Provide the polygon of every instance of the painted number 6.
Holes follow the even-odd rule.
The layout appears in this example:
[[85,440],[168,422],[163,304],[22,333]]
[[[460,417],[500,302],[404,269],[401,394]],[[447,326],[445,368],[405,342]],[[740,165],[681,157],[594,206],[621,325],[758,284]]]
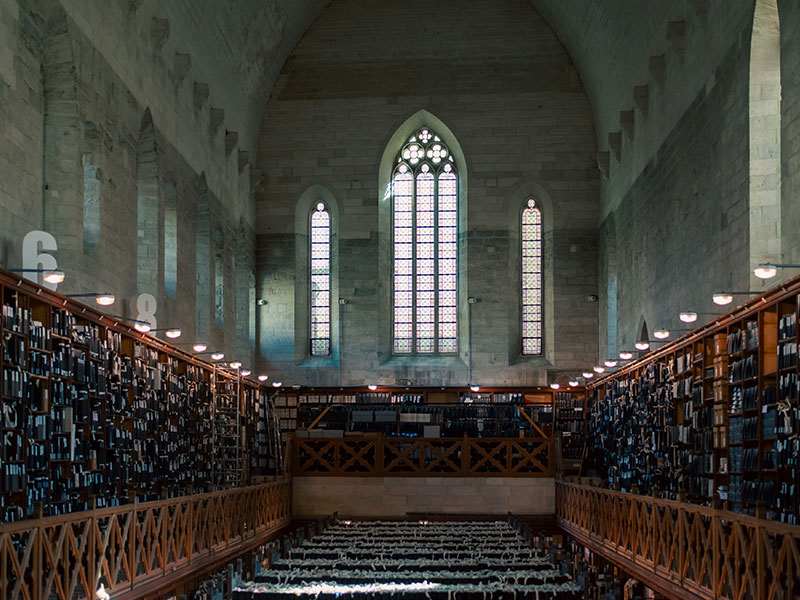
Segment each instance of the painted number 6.
[[[58,247],[56,240],[53,235],[45,231],[38,230],[34,230],[29,232],[24,236],[22,246],[22,256],[23,268],[29,272],[37,270],[50,271],[56,271],[58,266],[56,258],[51,254],[47,253],[57,251]],[[50,283],[43,280],[44,272],[38,272],[35,279],[42,286],[54,291],[58,288],[58,283]],[[28,279],[34,279],[32,276]]]

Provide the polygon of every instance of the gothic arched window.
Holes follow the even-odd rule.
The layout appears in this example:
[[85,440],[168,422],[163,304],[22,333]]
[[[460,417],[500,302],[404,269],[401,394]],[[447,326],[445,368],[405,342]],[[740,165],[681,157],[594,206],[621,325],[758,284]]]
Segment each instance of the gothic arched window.
[[393,353],[398,354],[453,354],[457,352],[458,206],[458,179],[452,155],[442,140],[427,127],[423,127],[407,140],[397,156],[392,176],[393,284]]
[[330,215],[324,202],[318,202],[312,212],[311,217],[310,254],[310,288],[311,292],[310,327],[310,350],[312,356],[329,356],[331,349],[331,300],[330,296],[331,284],[331,246]]
[[542,214],[533,198],[529,198],[521,213],[521,262],[522,266],[521,289],[522,311],[522,353],[526,355],[541,355],[543,351],[543,268]]

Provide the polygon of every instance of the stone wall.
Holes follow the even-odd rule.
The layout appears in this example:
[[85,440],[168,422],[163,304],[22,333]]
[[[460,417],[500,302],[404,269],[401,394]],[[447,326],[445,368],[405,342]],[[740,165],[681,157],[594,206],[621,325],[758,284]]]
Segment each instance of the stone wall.
[[506,515],[511,512],[517,515],[549,515],[555,512],[554,478],[524,478],[477,477],[461,478],[439,477],[296,477],[292,479],[293,515],[297,517],[319,517],[338,512],[340,517],[402,518],[411,513],[468,514],[484,514]]
[[201,178],[207,180],[210,227],[218,235],[225,295],[223,327],[211,323],[203,340],[251,365],[254,346],[250,327],[255,299],[245,282],[254,279],[253,205],[247,152],[238,147],[235,128],[246,121],[246,115],[226,119],[216,90],[199,80],[182,57],[203,40],[181,37],[182,48],[169,43],[170,23],[159,14],[157,4],[123,1],[103,3],[102,11],[85,2],[46,0],[3,0],[0,4],[0,172],[0,264],[12,268],[21,266],[21,239],[27,231],[44,228],[55,236],[59,246],[56,256],[67,277],[59,292],[110,291],[119,299],[109,312],[136,317],[131,301],[137,293],[152,293],[158,300],[158,326],[182,327],[187,344],[196,340],[195,320],[197,247],[196,204]]
[[[782,91],[781,124],[782,195],[781,210],[782,222],[781,226],[783,259],[789,263],[800,264],[800,238],[797,234],[800,229],[800,4],[789,0],[780,0],[778,4],[781,30],[781,81]],[[787,270],[781,273],[784,277],[796,275],[797,270]]]
[[[605,355],[614,344],[607,340],[614,335],[618,349],[632,349],[645,321],[649,328],[681,328],[678,311],[716,312],[710,295],[724,289],[751,290],[750,271],[751,247],[750,53],[753,18],[753,3],[723,3],[711,1],[698,10],[700,3],[670,5],[673,13],[661,15],[665,37],[660,40],[664,53],[657,56],[655,46],[648,49],[656,58],[632,90],[629,99],[619,103],[620,121],[618,138],[599,134],[599,161],[607,166],[602,182],[600,226],[604,236],[599,260],[603,283],[600,287],[601,313],[618,315],[616,325],[608,318],[599,336]],[[614,301],[606,281],[617,273],[616,309],[608,304]],[[626,69],[622,60],[608,75]]]
[[[295,48],[280,75],[263,120],[257,163],[265,178],[257,193],[258,290],[268,304],[260,309],[259,347],[264,367],[287,383],[338,384],[342,372],[342,384],[411,381],[423,385],[466,383],[469,376],[468,330],[471,325],[473,379],[484,384],[545,383],[548,370],[577,369],[594,362],[596,351],[588,332],[595,331],[597,306],[585,298],[597,292],[596,231],[599,182],[591,110],[579,78],[567,54],[547,24],[522,0],[496,5],[478,2],[374,3],[363,0],[337,0],[328,6]],[[463,150],[461,257],[461,348],[456,359],[391,357],[391,289],[390,230],[381,170],[387,152],[391,159],[400,147],[386,148],[393,136],[424,123],[443,133],[444,141]],[[308,361],[307,340],[297,335],[308,299],[296,297],[302,272],[290,266],[307,233],[296,226],[297,201],[313,186],[322,186],[338,205],[339,296],[349,301],[340,311],[341,352],[334,361]],[[535,360],[519,354],[519,212],[529,195],[538,198],[545,214],[546,303],[546,356]],[[479,298],[469,314],[466,297]]]

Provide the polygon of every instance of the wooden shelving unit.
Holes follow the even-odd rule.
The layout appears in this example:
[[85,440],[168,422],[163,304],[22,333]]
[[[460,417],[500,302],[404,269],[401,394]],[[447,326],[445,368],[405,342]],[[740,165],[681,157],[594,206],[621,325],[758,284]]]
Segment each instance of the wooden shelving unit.
[[[365,387],[284,389],[275,395],[274,400],[282,433],[297,432],[301,435],[323,436],[329,433],[333,436],[366,432],[381,433],[386,436],[419,437],[425,435],[425,426],[438,426],[442,436],[451,435],[477,437],[520,437],[526,430],[539,435],[552,435],[553,429],[555,391],[547,387],[487,387],[475,392],[468,387],[437,387],[433,388],[381,386],[374,390]],[[580,388],[565,393],[584,395],[584,390]],[[428,429],[428,434],[436,438],[435,429]]]
[[585,438],[587,414],[586,405],[586,396],[585,392],[564,391],[555,393],[555,427],[556,435],[560,437],[559,443],[560,465],[562,476],[574,476],[579,474],[585,449]]
[[3,381],[0,409],[0,510],[4,523],[40,515],[56,515],[245,485],[254,476],[274,472],[278,464],[271,455],[276,445],[267,438],[276,429],[260,423],[262,418],[269,424],[268,393],[256,383],[240,378],[235,371],[220,369],[98,311],[0,269],[0,304],[2,311],[0,365]]
[[800,277],[668,345],[589,385],[590,393],[588,450],[582,473],[600,476],[609,487],[649,494],[656,490],[660,498],[679,499],[710,506],[717,500],[727,509],[754,516],[762,504],[769,518],[796,525],[800,511],[800,404],[798,400],[797,323]]

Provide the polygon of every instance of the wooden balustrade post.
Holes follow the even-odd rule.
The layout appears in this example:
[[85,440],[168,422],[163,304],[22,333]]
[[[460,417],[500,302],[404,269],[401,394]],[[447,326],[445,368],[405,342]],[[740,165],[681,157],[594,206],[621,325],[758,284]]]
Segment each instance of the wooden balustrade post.
[[188,543],[188,547],[187,558],[189,563],[191,563],[194,552],[194,509],[196,501],[192,498],[189,503],[187,514],[188,532],[187,531]]
[[132,590],[134,587],[134,582],[136,578],[136,531],[138,527],[137,512],[137,508],[138,501],[135,496],[132,505],[131,503],[130,516],[130,524],[128,528],[128,555],[130,578],[129,585]]
[[385,471],[385,440],[381,434],[375,441],[375,450],[376,456],[375,460],[376,476],[383,476]]
[[763,522],[766,518],[766,505],[763,501],[759,501],[756,506],[756,518],[758,519],[755,531],[756,557],[756,567],[757,577],[756,582],[758,598],[766,598],[767,579],[766,574],[766,549],[763,542]]
[[682,523],[686,519],[682,519],[683,513],[683,506],[686,502],[686,496],[687,494],[685,489],[680,489],[678,493],[678,500],[681,504],[676,513],[676,523],[678,531],[678,543],[679,541],[677,568],[679,575],[682,573],[685,559],[686,546],[684,538],[684,532],[682,528]]
[[167,533],[167,529],[169,525],[169,511],[167,506],[164,506],[161,510],[161,530],[160,534],[161,542],[161,546],[163,554],[163,562],[162,571],[166,575],[168,560]]
[[722,510],[722,501],[716,493],[711,503],[715,513],[712,514],[711,531],[712,557],[712,592],[715,596],[720,589],[721,591],[720,579],[721,567],[722,563],[721,556],[722,547],[721,540],[721,522],[718,511]]
[[657,535],[657,505],[655,501],[658,497],[659,490],[658,486],[654,486],[651,492],[650,528],[649,537],[649,541],[651,550],[651,554],[653,562],[653,567],[655,570],[656,564],[656,546],[658,542]]
[[96,523],[96,516],[92,513],[86,522],[88,540],[87,541],[87,554],[88,558],[86,567],[87,571],[87,579],[89,586],[88,594],[90,598],[94,599],[98,583],[96,579],[96,543],[95,528],[99,531],[99,527]]
[[[33,546],[33,592],[32,597],[37,599],[42,597],[42,584],[44,577],[42,559],[44,548],[44,527],[40,525],[34,529],[35,533],[35,538]],[[35,518],[39,520],[43,518],[43,504],[37,502]],[[5,558],[0,555],[0,558],[5,565]]]

